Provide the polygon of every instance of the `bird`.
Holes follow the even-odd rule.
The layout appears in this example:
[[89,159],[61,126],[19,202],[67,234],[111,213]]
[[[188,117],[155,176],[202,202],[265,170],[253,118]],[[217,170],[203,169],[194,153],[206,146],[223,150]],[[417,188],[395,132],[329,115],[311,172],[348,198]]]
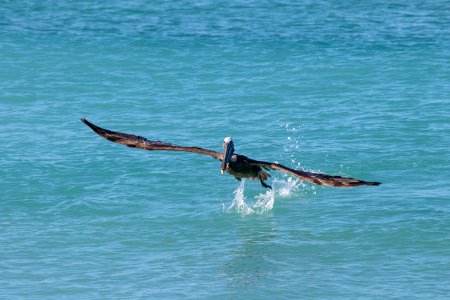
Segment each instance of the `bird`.
[[382,184],[379,182],[373,182],[344,177],[293,169],[278,163],[261,161],[252,159],[246,156],[235,153],[234,143],[231,137],[225,137],[223,143],[223,149],[222,153],[195,146],[181,146],[169,143],[158,141],[152,141],[140,136],[132,134],[118,132],[102,128],[90,122],[84,118],[80,120],[100,136],[111,142],[118,143],[133,148],[138,148],[151,151],[155,150],[178,151],[188,152],[206,155],[210,156],[221,161],[221,165],[220,170],[223,175],[225,172],[233,176],[238,180],[245,179],[259,180],[263,188],[273,188],[266,182],[271,175],[267,171],[274,170],[281,171],[305,181],[318,185],[341,188],[345,188],[361,186],[376,186]]

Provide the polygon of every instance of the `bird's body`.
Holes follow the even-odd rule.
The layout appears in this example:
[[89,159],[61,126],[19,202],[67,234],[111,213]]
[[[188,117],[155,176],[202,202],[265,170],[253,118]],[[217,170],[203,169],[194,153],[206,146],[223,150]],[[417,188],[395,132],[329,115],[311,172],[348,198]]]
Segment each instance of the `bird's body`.
[[266,188],[272,188],[265,181],[271,176],[264,170],[279,170],[304,180],[315,184],[336,187],[352,187],[364,185],[379,185],[379,182],[368,182],[357,179],[341,177],[292,169],[277,163],[254,160],[248,157],[234,153],[234,145],[232,140],[229,136],[224,139],[223,149],[223,153],[221,153],[198,147],[189,147],[176,145],[159,141],[151,141],[139,136],[107,130],[97,126],[84,119],[81,119],[85,124],[102,137],[112,142],[123,144],[129,147],[151,150],[181,151],[208,155],[222,161],[221,168],[222,173],[226,172],[239,180],[246,178],[260,181],[262,186]]
[[260,180],[262,186],[266,187],[270,187],[265,182],[271,175],[265,172],[261,166],[249,163],[249,159],[246,156],[234,154],[231,159],[226,170],[224,171],[233,176],[238,180],[245,179]]

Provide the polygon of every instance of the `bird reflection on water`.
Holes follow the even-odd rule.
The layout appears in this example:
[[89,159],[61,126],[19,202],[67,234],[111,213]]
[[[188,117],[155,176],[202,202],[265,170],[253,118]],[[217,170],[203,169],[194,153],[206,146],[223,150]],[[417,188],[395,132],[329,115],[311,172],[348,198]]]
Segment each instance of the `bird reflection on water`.
[[[267,216],[261,217],[240,218],[237,227],[237,236],[240,244],[231,253],[231,258],[224,264],[223,269],[232,293],[236,296],[242,296],[252,285],[261,286],[270,286],[270,278],[279,271],[279,267],[273,257],[274,252],[278,237],[277,222],[274,216]],[[266,280],[268,284],[259,284]]]

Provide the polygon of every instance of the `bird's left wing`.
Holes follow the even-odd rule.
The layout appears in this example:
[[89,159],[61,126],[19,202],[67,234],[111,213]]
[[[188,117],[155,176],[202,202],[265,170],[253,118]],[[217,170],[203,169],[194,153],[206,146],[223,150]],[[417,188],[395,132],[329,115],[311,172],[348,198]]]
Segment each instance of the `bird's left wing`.
[[95,125],[87,120],[83,118],[80,120],[84,123],[100,136],[110,141],[128,146],[128,147],[137,148],[148,150],[157,150],[180,151],[189,152],[201,154],[208,155],[214,158],[222,160],[223,154],[210,150],[198,147],[190,147],[174,145],[172,144],[159,141],[151,141],[143,137],[131,134],[117,132],[105,129]]
[[306,181],[319,185],[323,185],[327,186],[343,188],[353,187],[365,185],[373,186],[381,184],[380,182],[369,182],[353,178],[349,178],[338,176],[333,176],[324,174],[292,169],[277,163],[259,161],[247,158],[248,163],[262,167],[268,169],[272,169],[279,170],[299,178]]

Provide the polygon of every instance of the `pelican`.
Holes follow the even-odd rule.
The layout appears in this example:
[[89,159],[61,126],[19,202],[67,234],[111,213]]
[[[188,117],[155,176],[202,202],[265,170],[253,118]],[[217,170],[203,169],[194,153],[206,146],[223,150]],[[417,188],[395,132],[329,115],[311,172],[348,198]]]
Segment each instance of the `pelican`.
[[246,156],[235,153],[233,140],[229,137],[225,138],[223,144],[223,152],[221,153],[199,147],[183,146],[176,145],[159,141],[152,141],[140,136],[108,130],[95,125],[84,118],[80,119],[96,133],[109,141],[125,145],[129,147],[150,150],[182,151],[201,154],[210,156],[221,161],[221,165],[220,170],[222,174],[225,172],[235,177],[239,181],[244,178],[255,180],[259,180],[263,187],[271,189],[271,186],[264,182],[271,176],[265,171],[274,170],[278,170],[314,184],[335,187],[344,188],[360,186],[364,185],[373,186],[379,185],[379,182],[369,182],[353,178],[348,178],[292,169],[277,163],[254,160]]

